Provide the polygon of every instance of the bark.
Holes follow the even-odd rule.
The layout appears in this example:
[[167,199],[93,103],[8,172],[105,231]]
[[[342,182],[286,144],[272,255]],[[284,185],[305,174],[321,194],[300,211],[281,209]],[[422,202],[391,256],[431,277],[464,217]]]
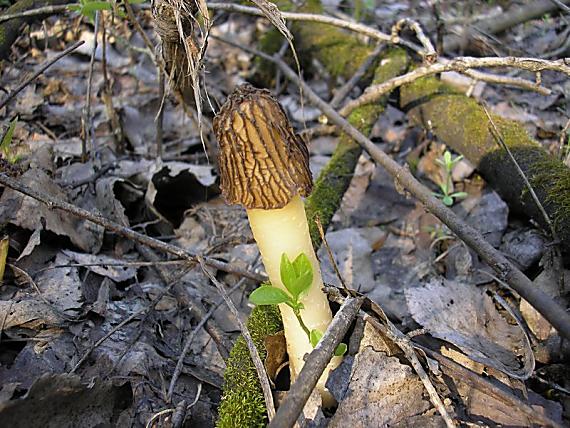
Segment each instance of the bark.
[[[43,19],[50,14],[46,15],[40,15],[23,18],[18,18],[0,23],[0,59],[5,59],[9,56],[11,47],[14,42],[21,34],[20,29],[24,24],[28,24],[36,20]],[[3,12],[7,14],[12,14],[38,8],[37,7],[58,5],[67,3],[67,0],[20,0],[14,4]]]
[[[502,147],[495,136],[484,109],[473,99],[465,96],[434,78],[424,78],[401,88],[401,101],[403,108],[413,120],[424,125],[429,124],[434,133],[441,141],[466,157],[477,169],[489,185],[495,188],[512,209],[533,219],[548,231],[548,226],[538,207],[532,199],[522,178],[508,154]],[[502,138],[513,154],[532,186],[554,225],[556,236],[565,251],[570,252],[570,170],[559,160],[548,154],[539,143],[530,137],[522,124],[492,114],[491,116]]]
[[[546,14],[556,12],[560,7],[554,0],[540,0],[538,1],[533,1],[523,7],[517,6],[513,6],[504,13],[494,18],[486,20],[485,22],[479,22],[472,26],[466,27],[461,34],[447,36],[444,41],[444,52],[449,52],[459,48],[465,52],[471,52],[473,47],[473,43],[478,35],[483,34],[497,34],[517,25],[528,21],[542,17]],[[570,0],[561,0],[558,2],[566,5],[570,5]]]

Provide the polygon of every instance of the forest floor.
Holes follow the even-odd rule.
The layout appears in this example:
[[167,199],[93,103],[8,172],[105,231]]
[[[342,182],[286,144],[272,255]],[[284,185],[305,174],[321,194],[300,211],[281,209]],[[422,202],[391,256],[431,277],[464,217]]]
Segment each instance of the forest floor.
[[[0,101],[37,68],[77,41],[85,42],[55,62],[0,109],[1,170],[26,187],[81,208],[160,241],[227,263],[217,274],[245,321],[252,307],[247,298],[258,283],[242,276],[240,270],[264,273],[244,208],[227,205],[220,194],[215,141],[211,126],[214,114],[237,85],[250,81],[259,84],[263,68],[253,54],[214,38],[219,35],[252,49],[271,26],[266,18],[216,11],[204,61],[204,82],[210,99],[204,103],[203,142],[194,112],[159,77],[154,48],[161,42],[153,27],[149,3],[131,6],[154,50],[150,49],[125,13],[97,12],[98,30],[88,12],[61,11],[23,27],[7,58],[0,62]],[[104,228],[7,187],[0,187],[0,239],[10,244],[0,290],[0,427],[71,426],[214,426],[222,393],[225,354],[239,334],[238,323],[198,263],[192,264]],[[414,341],[469,369],[478,380],[467,381],[466,371],[450,369],[419,350],[418,355],[451,418],[462,426],[529,426],[570,423],[570,375],[568,344],[533,308],[505,286],[485,263],[420,203],[396,186],[393,178],[365,153],[361,156],[348,189],[325,235],[345,282],[380,306],[398,329],[413,336]],[[439,164],[449,150],[429,130],[414,125],[399,106],[396,92],[372,129],[370,139],[400,164],[409,164],[415,177],[437,194],[448,181],[459,194],[448,203],[463,221],[475,227],[540,288],[556,296],[565,296],[570,288],[569,259],[564,260],[547,232],[513,209],[479,176],[476,167],[452,152],[453,167],[447,170]],[[360,321],[345,340],[350,346],[344,370],[336,373],[332,388],[340,402],[335,412],[314,411],[312,426],[443,426],[444,422],[410,364]],[[541,84],[551,90],[549,96],[505,85],[469,81],[455,72],[441,78],[462,89],[499,116],[518,121],[548,152],[569,162],[568,132],[570,81],[564,73],[542,73]],[[495,34],[481,34],[470,54],[556,59],[570,56],[570,10],[566,7]],[[331,158],[339,133],[325,121],[321,110],[300,99],[299,89],[275,70],[269,88],[309,144],[311,170],[315,178]],[[432,1],[325,1],[327,14],[368,24],[389,34],[393,24],[403,17],[417,20],[435,43],[437,22]],[[439,1],[439,11],[444,33],[471,26],[532,2],[500,1]],[[329,101],[345,81],[333,78],[314,60],[303,77],[320,97]],[[325,283],[340,284],[324,246],[318,253]],[[534,73],[510,69],[503,75],[534,79]],[[353,99],[362,93],[365,79],[347,95]],[[209,329],[195,328],[207,313]],[[444,54],[449,58],[462,54],[459,48]],[[183,365],[171,382],[182,354]]]

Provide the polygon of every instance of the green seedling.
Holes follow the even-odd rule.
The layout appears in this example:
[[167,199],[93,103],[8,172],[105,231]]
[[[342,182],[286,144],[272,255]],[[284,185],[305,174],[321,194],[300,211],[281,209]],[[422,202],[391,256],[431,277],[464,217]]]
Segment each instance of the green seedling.
[[94,24],[96,12],[106,10],[112,10],[113,6],[111,2],[95,0],[80,0],[78,4],[73,4],[68,6],[69,11],[77,11],[82,15],[86,17]]
[[440,192],[433,192],[434,196],[439,197],[446,206],[452,206],[457,199],[465,198],[469,195],[465,192],[453,192],[454,188],[453,184],[452,175],[453,170],[457,163],[463,159],[462,155],[453,158],[450,152],[446,150],[443,157],[435,160],[441,167],[443,171],[443,182],[439,184]]
[[17,162],[18,158],[16,155],[14,155],[12,150],[9,149],[12,143],[14,133],[18,120],[16,116],[10,123],[3,135],[0,142],[0,155],[12,164]]
[[[127,16],[126,15],[123,10],[119,9],[116,4],[110,1],[98,0],[79,0],[79,3],[69,5],[68,8],[71,11],[75,11],[86,17],[94,24],[96,12],[100,11],[109,10],[114,10],[117,14],[123,18]],[[145,0],[129,0],[129,4],[139,4],[144,3]]]
[[[315,347],[324,334],[317,329],[309,330],[301,316],[301,312],[304,308],[303,304],[300,300],[309,290],[313,281],[313,269],[309,259],[305,253],[299,254],[292,263],[284,252],[281,257],[280,266],[280,278],[287,291],[273,286],[269,283],[264,284],[252,292],[249,299],[254,305],[271,305],[286,304],[292,309],[301,327],[306,334],[312,346]],[[335,350],[335,356],[343,356],[347,349],[346,344],[342,343]]]

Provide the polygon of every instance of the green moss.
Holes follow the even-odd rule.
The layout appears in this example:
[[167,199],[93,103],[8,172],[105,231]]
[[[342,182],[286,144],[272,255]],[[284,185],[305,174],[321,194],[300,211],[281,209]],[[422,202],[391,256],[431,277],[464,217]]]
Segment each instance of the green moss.
[[[434,77],[428,77],[401,88],[401,103],[411,117],[433,131],[439,140],[465,156],[470,162],[474,164],[485,179],[509,203],[510,207],[532,218],[548,230],[542,214],[531,197],[525,184],[510,157],[498,140],[496,133],[483,107],[474,100],[451,88]],[[556,236],[562,243],[563,248],[570,252],[570,169],[559,160],[549,155],[538,142],[531,138],[524,126],[514,121],[491,114],[492,120],[502,140],[509,149],[532,186],[554,225]]]
[[530,169],[531,175],[529,179],[532,186],[545,194],[545,201],[553,215],[552,221],[557,232],[561,234],[558,238],[562,240],[566,240],[570,239],[570,169],[558,159],[545,154],[542,158],[534,162]]
[[[433,131],[444,143],[454,146],[454,142],[462,141],[470,144],[462,144],[460,152],[468,158],[473,164],[478,164],[484,156],[500,148],[490,126],[490,122],[484,109],[475,99],[469,98],[434,77],[427,77],[416,81],[401,88],[401,100],[404,110],[410,110],[411,117]],[[524,146],[536,148],[540,146],[529,136],[524,127],[517,123],[492,114],[491,115],[494,123],[506,144],[511,148]]]
[[297,45],[300,58],[304,57],[317,59],[327,70],[333,78],[339,77],[350,78],[358,69],[361,64],[372,52],[372,48],[363,44],[356,36],[344,32],[335,27],[329,25],[304,22],[295,22],[292,29],[299,38],[295,39],[301,41]]
[[[245,340],[240,336],[233,348],[227,361],[227,366],[224,376],[224,391],[219,411],[219,417],[216,426],[220,428],[243,427],[264,427],[267,423],[266,408],[257,373],[250,356]],[[275,334],[283,329],[279,312],[277,306],[257,306],[253,310],[247,322],[248,329],[263,361],[265,360],[267,353],[264,346],[264,337]]]

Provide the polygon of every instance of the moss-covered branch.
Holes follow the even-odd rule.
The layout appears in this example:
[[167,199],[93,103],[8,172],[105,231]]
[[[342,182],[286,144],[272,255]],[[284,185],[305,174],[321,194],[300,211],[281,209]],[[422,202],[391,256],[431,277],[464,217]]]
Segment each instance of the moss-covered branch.
[[[227,361],[227,366],[224,376],[224,390],[217,423],[217,427],[221,428],[240,427],[264,427],[267,423],[265,403],[258,376],[254,365],[252,361],[244,338],[240,336],[236,342]],[[283,329],[278,308],[274,306],[257,306],[252,312],[248,320],[247,326],[263,362],[267,355],[264,343],[265,337],[275,334]]]
[[[429,123],[435,135],[443,142],[466,157],[477,169],[488,183],[501,194],[511,208],[532,218],[548,230],[546,221],[528,191],[523,180],[509,156],[499,143],[483,107],[478,104],[476,100],[467,97],[434,78],[424,78],[401,88],[401,102],[403,107],[416,122],[424,124]],[[530,182],[554,225],[557,236],[566,251],[570,251],[570,170],[559,160],[548,154],[537,141],[531,138],[522,124],[495,115],[491,115],[501,137],[512,153]]]

